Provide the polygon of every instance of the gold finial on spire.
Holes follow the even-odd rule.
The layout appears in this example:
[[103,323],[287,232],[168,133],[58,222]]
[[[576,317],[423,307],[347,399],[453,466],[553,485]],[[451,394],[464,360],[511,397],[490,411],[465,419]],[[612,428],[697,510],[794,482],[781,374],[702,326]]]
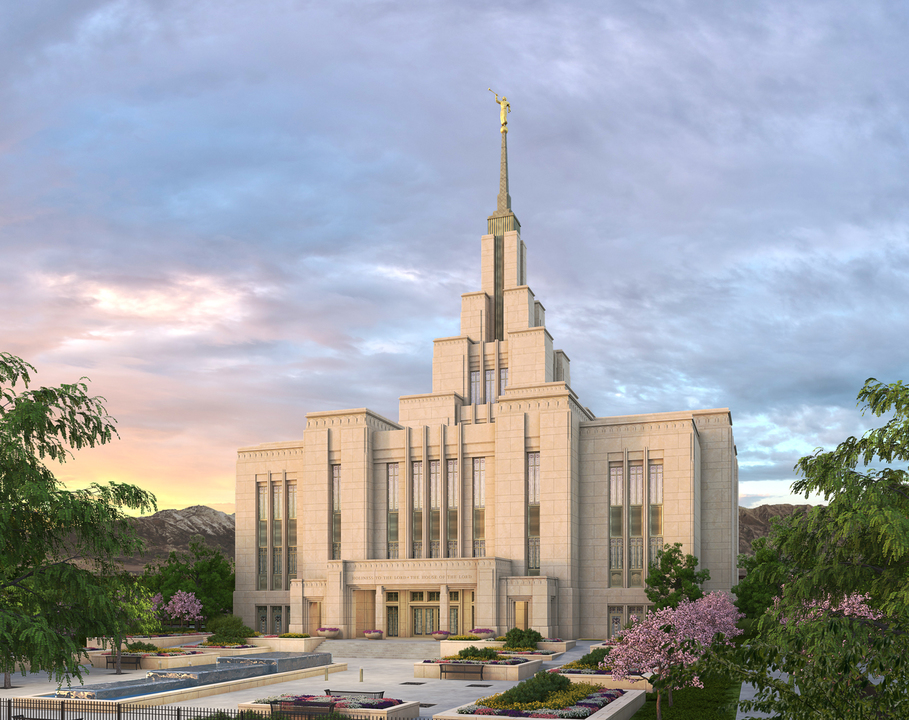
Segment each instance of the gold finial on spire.
[[511,107],[505,96],[503,95],[500,101],[498,94],[488,88],[489,92],[494,92],[495,100],[500,106],[500,111],[501,133],[507,133],[507,114],[511,112]]

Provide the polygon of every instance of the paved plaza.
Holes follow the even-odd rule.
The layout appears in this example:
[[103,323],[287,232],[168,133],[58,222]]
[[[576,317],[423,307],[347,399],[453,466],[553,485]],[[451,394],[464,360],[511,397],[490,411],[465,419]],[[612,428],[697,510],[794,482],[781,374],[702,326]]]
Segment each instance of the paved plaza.
[[[362,652],[376,654],[380,648],[387,654],[383,657],[333,656],[333,662],[349,664],[347,671],[332,673],[327,681],[321,676],[252,688],[171,704],[175,706],[236,710],[238,704],[252,702],[260,698],[288,693],[305,694],[323,694],[326,688],[337,690],[385,691],[385,697],[421,702],[421,717],[428,717],[504,690],[516,684],[510,681],[417,679],[413,677],[413,664],[423,658],[434,656],[430,648],[437,644],[433,640],[422,643],[405,640],[386,639],[380,642],[362,641],[344,641],[344,647],[356,652],[357,645],[362,645]],[[13,674],[13,689],[0,691],[0,698],[17,697],[49,694],[57,690],[56,682],[48,681],[47,674]],[[113,671],[85,667],[85,685],[144,677],[146,670],[124,670],[122,676],[116,676]],[[576,646],[552,662],[544,662],[543,669],[549,669],[577,659],[588,652],[593,642],[580,640]],[[743,699],[754,692],[745,685],[742,692]],[[420,645],[425,645],[428,651],[420,652]],[[749,717],[739,712],[736,719]],[[411,655],[411,657],[394,657],[397,655]],[[361,670],[364,679],[360,683]]]

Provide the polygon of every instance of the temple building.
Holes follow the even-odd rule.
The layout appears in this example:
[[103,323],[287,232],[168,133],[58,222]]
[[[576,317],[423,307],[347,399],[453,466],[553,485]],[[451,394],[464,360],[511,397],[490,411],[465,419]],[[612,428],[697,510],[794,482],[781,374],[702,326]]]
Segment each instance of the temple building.
[[480,289],[462,295],[460,335],[433,341],[432,392],[401,396],[397,422],[365,408],[307,413],[301,440],[244,447],[238,451],[236,490],[236,586],[233,611],[262,633],[313,632],[320,627],[340,627],[343,637],[363,637],[363,630],[379,628],[389,637],[424,637],[437,628],[460,633],[476,628],[532,627],[548,638],[609,637],[648,605],[643,586],[649,561],[663,544],[680,542],[712,575],[703,589],[729,591],[737,580],[738,470],[730,410],[722,408],[597,418],[571,388],[569,358],[546,329],[544,308],[527,283],[527,250],[511,202],[508,184],[506,108],[503,104],[499,202],[480,241]]

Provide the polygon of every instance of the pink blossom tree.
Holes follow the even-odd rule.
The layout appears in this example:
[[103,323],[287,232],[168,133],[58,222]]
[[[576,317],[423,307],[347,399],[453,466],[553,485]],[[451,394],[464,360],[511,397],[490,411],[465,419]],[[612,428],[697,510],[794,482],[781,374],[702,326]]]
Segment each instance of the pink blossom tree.
[[180,621],[181,629],[186,621],[197,621],[202,619],[202,603],[195,597],[194,593],[182,591],[177,591],[172,597],[170,601],[164,608],[164,612],[173,619]]
[[622,634],[618,645],[613,648],[601,667],[611,667],[615,679],[623,679],[634,672],[651,674],[650,681],[657,694],[657,720],[662,720],[661,703],[663,691],[667,692],[670,707],[672,703],[672,689],[685,686],[703,687],[699,676],[690,670],[720,633],[721,642],[731,644],[731,639],[741,633],[735,623],[743,616],[723,593],[713,592],[692,603],[684,599],[677,608],[663,608],[640,619],[634,618],[634,624]]

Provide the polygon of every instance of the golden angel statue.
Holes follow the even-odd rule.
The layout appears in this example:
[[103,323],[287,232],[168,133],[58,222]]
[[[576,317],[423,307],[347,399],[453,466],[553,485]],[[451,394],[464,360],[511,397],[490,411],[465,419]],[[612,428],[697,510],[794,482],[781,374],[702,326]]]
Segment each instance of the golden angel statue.
[[[495,100],[500,107],[500,111],[501,133],[507,133],[507,114],[511,112],[511,106],[504,95],[500,100],[497,93],[495,93]],[[494,92],[490,87],[489,92]]]

